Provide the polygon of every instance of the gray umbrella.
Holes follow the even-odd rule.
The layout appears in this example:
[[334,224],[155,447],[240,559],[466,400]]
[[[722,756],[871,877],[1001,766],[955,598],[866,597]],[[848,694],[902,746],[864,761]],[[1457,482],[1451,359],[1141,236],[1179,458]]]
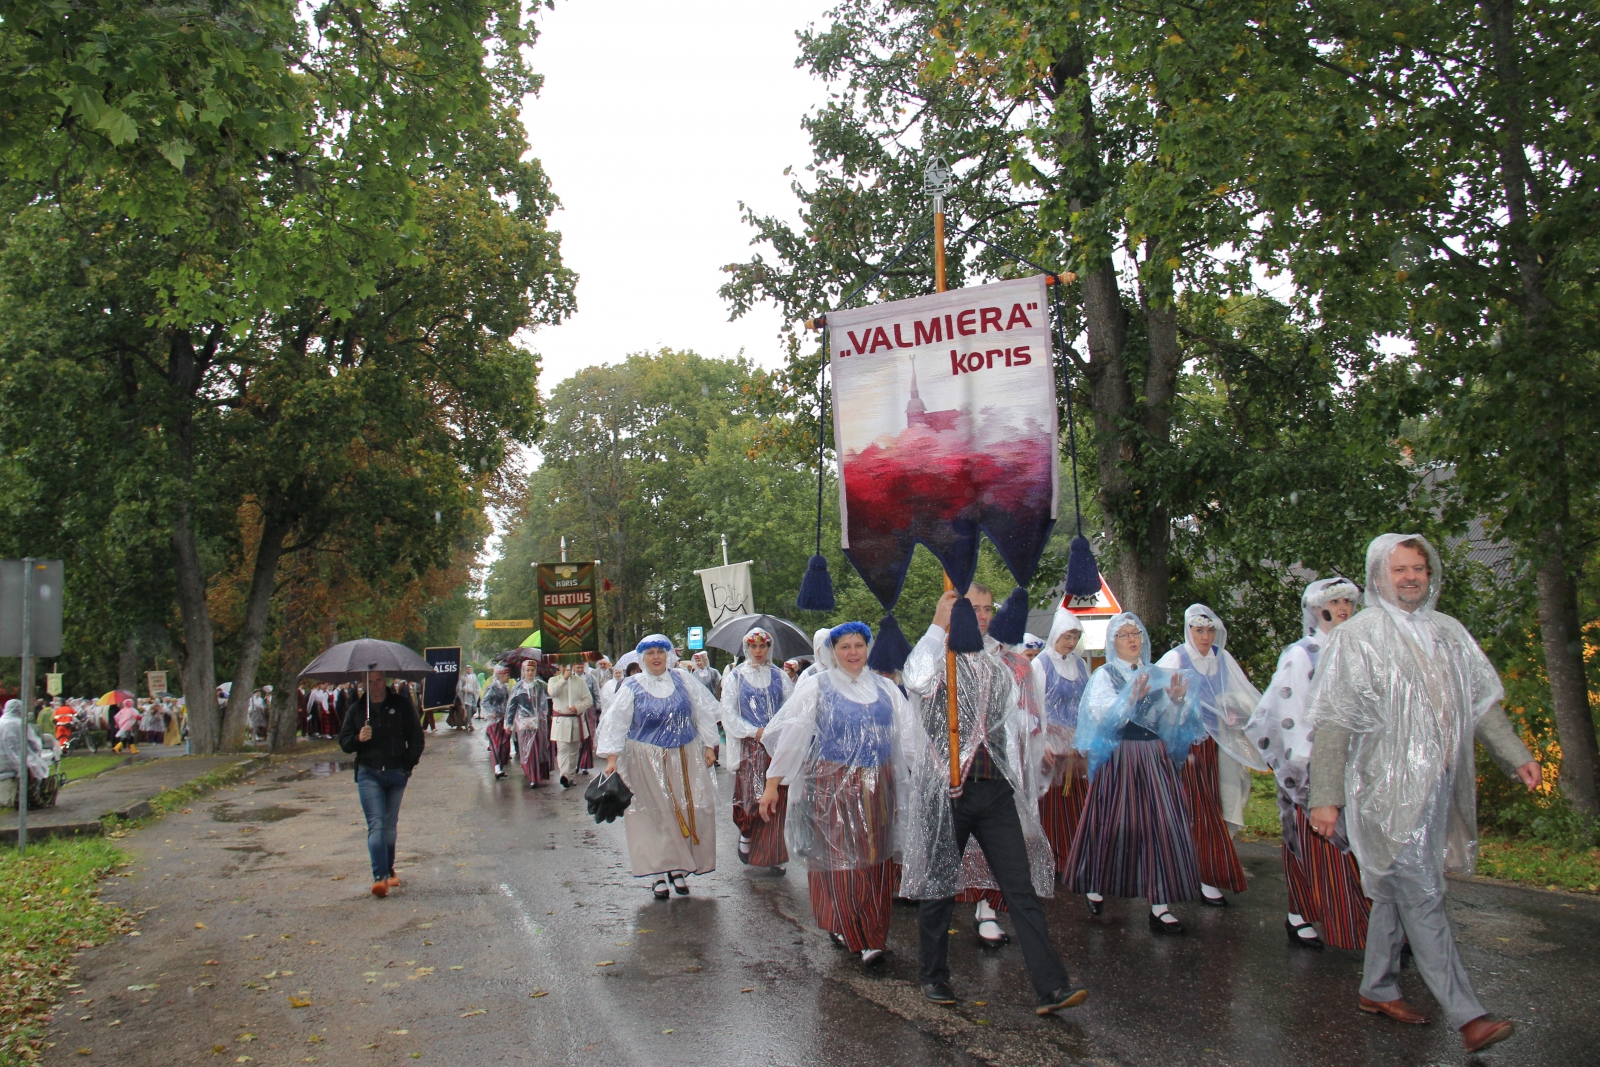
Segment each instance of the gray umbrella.
[[360,682],[368,671],[380,671],[389,677],[421,681],[433,673],[432,666],[417,653],[400,643],[367,638],[336,644],[320,655],[300,673],[300,677],[333,682]]
[[793,622],[764,614],[750,614],[731,617],[716,626],[706,637],[705,642],[708,647],[717,648],[738,655],[742,654],[742,640],[751,629],[760,628],[772,634],[774,642],[771,657],[772,663],[781,663],[788,659],[814,655],[811,638]]

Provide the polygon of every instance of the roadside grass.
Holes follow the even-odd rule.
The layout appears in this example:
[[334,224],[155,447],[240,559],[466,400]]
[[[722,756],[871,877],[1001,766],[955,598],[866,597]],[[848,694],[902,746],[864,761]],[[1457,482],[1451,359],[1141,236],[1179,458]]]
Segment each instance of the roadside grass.
[[[1600,849],[1557,845],[1503,833],[1481,832],[1477,874],[1542,889],[1556,889],[1585,893],[1600,893]],[[1252,792],[1246,806],[1245,827],[1240,836],[1240,840],[1275,842],[1281,840],[1281,826],[1277,807],[1275,781],[1271,775],[1252,773]]]
[[100,901],[99,880],[127,861],[122,851],[102,838],[49,841],[32,847],[22,859],[13,848],[0,851],[0,1067],[35,1063],[42,1052],[52,1011],[65,989],[74,983],[71,959],[83,950],[104,943],[130,925],[117,909]]
[[60,767],[67,782],[92,777],[123,763],[128,757],[116,754],[97,755],[71,756],[61,760]]

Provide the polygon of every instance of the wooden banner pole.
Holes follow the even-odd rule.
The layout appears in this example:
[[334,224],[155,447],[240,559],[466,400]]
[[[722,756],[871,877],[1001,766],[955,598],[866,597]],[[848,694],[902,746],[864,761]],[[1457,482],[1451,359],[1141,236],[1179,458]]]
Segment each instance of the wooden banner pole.
[[[948,636],[947,632],[946,673],[950,779],[950,790],[959,790],[962,784],[960,748],[956,653],[948,648]],[[944,293],[947,289],[945,246],[945,214],[940,203],[934,214],[934,263],[936,292]],[[947,572],[944,576],[945,591],[953,590],[953,585]]]

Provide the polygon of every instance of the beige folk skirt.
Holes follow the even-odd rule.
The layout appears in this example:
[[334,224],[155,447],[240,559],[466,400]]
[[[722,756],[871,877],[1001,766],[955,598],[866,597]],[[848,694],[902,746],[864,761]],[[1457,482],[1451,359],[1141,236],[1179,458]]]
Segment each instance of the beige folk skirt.
[[617,765],[623,781],[633,793],[633,801],[623,817],[633,874],[639,878],[680,870],[702,875],[715,870],[715,789],[709,769],[704,765],[704,745],[697,739],[680,748],[665,748],[629,739]]

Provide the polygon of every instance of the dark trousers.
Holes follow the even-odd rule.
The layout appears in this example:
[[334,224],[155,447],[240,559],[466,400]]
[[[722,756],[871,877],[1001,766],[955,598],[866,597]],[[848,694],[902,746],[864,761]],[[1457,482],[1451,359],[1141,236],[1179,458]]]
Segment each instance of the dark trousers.
[[[1005,780],[968,780],[960,797],[952,802],[958,856],[964,851],[969,837],[976,837],[1008,907],[1032,985],[1041,998],[1071,984],[1069,975],[1049,940],[1045,917],[1032,885],[1029,861],[1012,788]],[[949,930],[954,908],[954,897],[921,901],[919,908],[920,955],[919,978],[922,984],[950,981],[948,954]]]

